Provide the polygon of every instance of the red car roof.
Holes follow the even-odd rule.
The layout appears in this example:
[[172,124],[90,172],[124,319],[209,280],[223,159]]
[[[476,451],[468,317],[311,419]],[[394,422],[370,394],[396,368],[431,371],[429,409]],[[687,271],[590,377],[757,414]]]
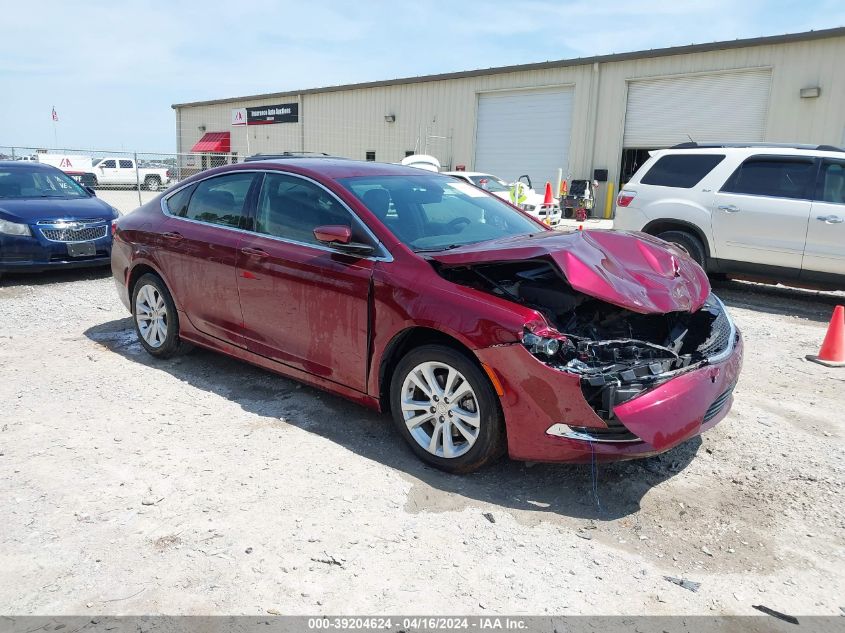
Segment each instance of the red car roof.
[[433,173],[416,168],[393,164],[332,158],[286,158],[282,159],[271,159],[240,164],[246,168],[254,168],[269,169],[278,168],[306,175],[335,179],[360,176],[411,175],[421,176]]

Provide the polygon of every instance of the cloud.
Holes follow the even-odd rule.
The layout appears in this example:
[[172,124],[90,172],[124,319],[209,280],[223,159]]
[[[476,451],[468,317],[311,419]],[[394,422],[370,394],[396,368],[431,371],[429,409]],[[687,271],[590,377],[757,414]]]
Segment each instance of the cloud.
[[664,0],[556,2],[537,0],[522,3],[500,0],[454,2],[398,3],[382,0],[367,2],[280,2],[234,3],[229,0],[208,0],[202,3],[158,0],[130,3],[96,0],[81,3],[41,0],[36,11],[21,2],[6,7],[0,31],[5,53],[0,58],[0,143],[43,146],[52,144],[51,106],[55,104],[60,116],[60,143],[78,147],[100,146],[166,150],[175,147],[174,117],[170,103],[297,89],[593,55],[829,27],[845,22],[845,11],[840,0],[822,0],[817,2],[708,0],[668,3]]

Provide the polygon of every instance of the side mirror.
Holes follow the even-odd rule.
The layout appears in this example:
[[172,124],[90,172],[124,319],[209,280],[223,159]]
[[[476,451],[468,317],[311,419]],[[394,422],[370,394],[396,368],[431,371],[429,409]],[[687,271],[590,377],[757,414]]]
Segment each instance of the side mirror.
[[341,251],[364,256],[373,252],[374,248],[367,244],[352,242],[352,232],[350,226],[336,225],[323,225],[315,228],[313,232],[316,239],[320,242],[334,247]]
[[347,226],[337,225],[323,225],[315,228],[313,232],[316,239],[321,242],[334,245],[341,244],[349,244],[351,241],[351,228]]

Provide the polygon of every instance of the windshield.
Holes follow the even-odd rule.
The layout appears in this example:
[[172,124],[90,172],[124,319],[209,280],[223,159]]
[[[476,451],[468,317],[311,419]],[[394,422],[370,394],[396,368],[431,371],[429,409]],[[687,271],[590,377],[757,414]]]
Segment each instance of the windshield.
[[401,241],[415,251],[436,251],[479,242],[539,232],[545,229],[500,199],[468,183],[438,175],[432,175],[359,177],[340,179],[340,183],[351,192]]
[[509,191],[508,184],[492,175],[472,175],[474,176],[469,176],[470,180],[476,185],[490,192],[504,192]]
[[71,178],[59,171],[16,169],[0,169],[0,198],[11,199],[40,198],[85,198],[91,196],[86,190]]

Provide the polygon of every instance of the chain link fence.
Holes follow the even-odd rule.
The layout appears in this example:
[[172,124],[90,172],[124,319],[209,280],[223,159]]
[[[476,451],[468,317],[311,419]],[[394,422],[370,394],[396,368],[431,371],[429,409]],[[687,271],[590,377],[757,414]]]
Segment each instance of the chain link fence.
[[331,133],[322,137],[318,146],[303,145],[303,139],[296,126],[254,126],[235,128],[225,134],[225,143],[215,137],[221,133],[205,133],[205,126],[194,126],[193,119],[188,123],[194,130],[188,134],[177,125],[178,145],[195,151],[166,153],[95,149],[0,146],[0,160],[28,161],[51,165],[65,172],[81,184],[94,190],[98,196],[122,212],[127,212],[155,197],[160,191],[202,171],[220,166],[242,162],[252,154],[280,154],[285,152],[325,154],[385,162],[398,162],[410,154],[428,154],[437,157],[444,171],[452,168],[452,138],[450,133],[440,131],[435,124],[419,125],[402,133],[407,149],[386,151],[384,139],[351,124],[349,128],[337,128],[335,121]]
[[0,160],[36,162],[53,166],[65,172],[83,185],[95,190],[96,194],[123,212],[127,212],[151,199],[160,191],[188,177],[206,169],[239,162],[242,158],[232,153],[157,153],[91,149],[0,146]]

